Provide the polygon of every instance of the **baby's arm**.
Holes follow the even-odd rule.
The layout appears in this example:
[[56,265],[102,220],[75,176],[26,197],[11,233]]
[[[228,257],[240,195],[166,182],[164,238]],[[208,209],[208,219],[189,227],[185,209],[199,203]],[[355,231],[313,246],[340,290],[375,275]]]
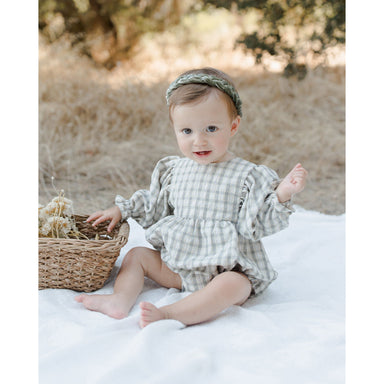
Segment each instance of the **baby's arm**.
[[92,214],[88,217],[87,222],[90,222],[94,220],[93,226],[96,226],[101,223],[108,220],[112,220],[111,221],[107,228],[108,232],[111,232],[112,230],[118,222],[122,219],[122,215],[120,210],[118,206],[114,206],[110,208],[103,211],[98,211]]
[[283,203],[291,199],[293,195],[299,193],[304,189],[308,172],[304,169],[300,163],[296,165],[282,181],[277,188],[276,191],[277,196],[280,203]]

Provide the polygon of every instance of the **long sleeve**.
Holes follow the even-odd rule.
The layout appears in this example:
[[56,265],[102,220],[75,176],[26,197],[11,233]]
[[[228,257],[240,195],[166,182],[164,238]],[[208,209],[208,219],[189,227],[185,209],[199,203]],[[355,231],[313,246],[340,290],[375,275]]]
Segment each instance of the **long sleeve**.
[[122,219],[125,220],[130,217],[137,221],[142,227],[147,228],[163,218],[171,214],[173,209],[169,203],[169,189],[172,176],[173,162],[179,158],[176,156],[171,156],[163,159],[158,162],[152,174],[150,186],[149,190],[139,190],[133,194],[131,198],[127,200],[119,195],[116,196],[115,203],[119,208],[122,214]]
[[294,210],[290,202],[280,203],[275,192],[275,189],[279,183],[279,179],[275,171],[265,166],[256,166],[249,174],[244,183],[242,197],[242,204],[239,213],[238,230],[244,237],[253,240],[258,240],[263,237],[271,235],[286,228],[289,222],[289,217]]

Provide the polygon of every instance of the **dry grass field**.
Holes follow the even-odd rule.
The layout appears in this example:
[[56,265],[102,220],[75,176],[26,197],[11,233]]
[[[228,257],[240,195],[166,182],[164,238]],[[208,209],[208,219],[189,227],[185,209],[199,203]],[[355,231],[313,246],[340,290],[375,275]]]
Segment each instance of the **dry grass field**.
[[232,76],[242,98],[244,115],[239,132],[233,140],[232,151],[249,161],[270,166],[282,177],[299,161],[310,171],[306,190],[295,198],[295,203],[307,209],[330,214],[345,213],[345,67],[342,59],[335,55],[328,58],[328,67],[313,67],[304,80],[282,77],[278,70],[278,62],[271,62],[268,70],[254,65],[254,58],[238,49],[233,51],[233,44],[222,30],[220,39],[202,47],[197,40],[187,46],[173,44],[170,36],[155,37],[143,41],[135,58],[110,71],[96,67],[86,58],[79,56],[64,40],[49,46],[41,37],[39,47],[39,203],[46,204],[56,193],[52,185],[52,176],[55,188],[64,190],[67,197],[73,200],[77,213],[89,213],[112,206],[116,193],[128,197],[137,189],[148,187],[151,173],[156,162],[165,155],[179,154],[168,119],[168,113],[164,97],[168,84],[181,72],[194,67],[213,66],[225,71]]

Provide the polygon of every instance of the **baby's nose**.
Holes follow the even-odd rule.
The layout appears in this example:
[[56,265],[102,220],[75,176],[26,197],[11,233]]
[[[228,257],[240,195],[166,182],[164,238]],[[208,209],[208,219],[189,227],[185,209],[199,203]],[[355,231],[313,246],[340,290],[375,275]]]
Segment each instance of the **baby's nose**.
[[207,141],[206,142],[206,138],[204,134],[202,133],[197,133],[195,136],[194,140],[194,144],[197,145],[205,145]]

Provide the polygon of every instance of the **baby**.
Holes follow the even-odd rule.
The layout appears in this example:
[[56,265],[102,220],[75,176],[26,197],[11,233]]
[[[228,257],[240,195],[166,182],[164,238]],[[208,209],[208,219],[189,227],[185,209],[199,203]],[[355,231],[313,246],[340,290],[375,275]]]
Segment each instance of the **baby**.
[[304,189],[307,172],[299,163],[281,181],[276,173],[266,166],[253,164],[234,155],[229,149],[231,139],[238,131],[242,115],[241,101],[237,91],[228,75],[211,67],[185,72],[170,85],[166,95],[170,118],[182,157],[172,156],[160,160],[154,169],[149,190],[139,190],[127,200],[117,195],[114,207],[93,213],[88,219],[95,226],[109,220],[109,231],[120,221],[131,217],[146,229],[146,240],[155,248],[138,247],[131,249],[125,257],[115,282],[113,294],[105,295],[79,295],[75,299],[90,310],[101,312],[113,318],[120,319],[128,315],[143,287],[145,276],[165,287],[191,292],[188,296],[174,303],[159,308],[148,302],[141,302],[140,326],[144,327],[153,322],[164,319],[175,319],[187,325],[200,323],[211,319],[232,305],[241,305],[252,295],[260,295],[277,276],[270,263],[260,238],[277,232],[287,227],[292,212],[291,197]]

